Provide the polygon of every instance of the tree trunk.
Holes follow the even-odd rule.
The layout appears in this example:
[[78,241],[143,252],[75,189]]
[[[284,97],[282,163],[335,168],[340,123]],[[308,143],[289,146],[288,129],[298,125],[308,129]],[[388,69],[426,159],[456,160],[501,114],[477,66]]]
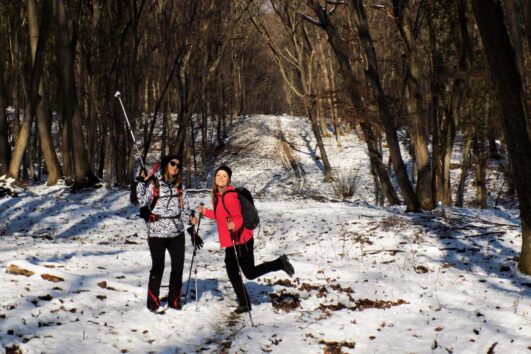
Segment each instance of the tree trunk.
[[[321,129],[323,137],[329,137],[330,135],[327,128],[326,111],[324,107],[325,105],[325,100],[328,102],[330,99],[331,86],[329,81],[329,77],[327,61],[324,51],[323,44],[319,35],[319,32],[317,32],[317,40],[319,44],[317,50],[319,54],[320,62],[320,69],[318,66],[319,71],[322,71],[322,77],[324,85],[325,95],[325,99],[318,99],[317,106],[318,119]],[[335,130],[336,142],[337,146],[341,146],[341,143],[337,135],[337,128]],[[336,123],[333,118],[332,114],[332,110],[330,108],[330,114],[335,128],[336,128]]]
[[316,106],[317,120],[323,137],[330,137],[330,135],[328,132],[326,121],[323,112],[323,100],[319,99],[318,99],[316,103]]
[[4,76],[3,63],[0,59],[0,176],[4,175],[7,171],[9,162],[11,157],[11,152],[10,147],[8,141],[9,134],[8,134],[7,111],[6,113],[7,105],[7,94],[3,78]]
[[[192,157],[193,149],[188,148],[184,150],[183,160],[184,158],[183,164],[185,169],[183,178],[187,187],[192,189]],[[185,145],[188,147],[193,144],[191,137],[193,127],[192,120],[190,120],[190,126],[189,128],[190,132],[185,135]]]
[[528,180],[531,175],[531,142],[529,134],[529,127],[522,90],[522,81],[519,74],[513,49],[510,44],[509,38],[504,23],[503,11],[498,0],[472,0],[473,9],[489,64],[491,75],[502,109],[502,124],[507,145],[516,190],[518,196],[522,231],[522,248],[519,260],[519,268],[523,273],[531,274],[531,185]]
[[527,0],[524,5],[525,21],[526,34],[528,45],[528,49],[531,54],[531,1]]
[[59,52],[61,67],[60,73],[62,83],[65,121],[71,123],[64,127],[72,130],[66,133],[69,135],[70,148],[72,152],[72,160],[74,176],[74,188],[77,189],[93,185],[98,181],[97,177],[93,174],[89,160],[83,134],[81,118],[81,113],[77,99],[74,70],[74,66],[73,49],[68,27],[63,0],[55,0],[55,7],[57,26],[57,44]]
[[411,13],[411,3],[407,0],[393,0],[393,6],[396,22],[405,47],[406,61],[406,81],[408,92],[408,111],[411,118],[410,127],[411,142],[413,146],[414,158],[417,171],[417,180],[416,193],[422,209],[426,210],[430,210],[434,208],[433,196],[431,184],[432,182],[432,175],[430,163],[430,158],[427,146],[427,136],[425,128],[427,121],[422,114],[423,110],[422,96],[420,84],[420,70],[413,26],[414,19]]
[[406,168],[402,158],[397,133],[397,128],[394,123],[389,107],[388,101],[383,89],[380,79],[376,53],[370,33],[362,0],[351,0],[353,11],[353,18],[362,46],[367,57],[367,67],[366,72],[367,78],[371,86],[378,105],[381,119],[386,134],[386,138],[389,146],[391,160],[400,186],[402,195],[407,205],[407,211],[418,211],[421,206],[409,180]]
[[486,175],[487,155],[484,137],[482,133],[479,133],[475,140],[473,149],[474,153],[475,166],[474,167],[475,174],[476,196],[476,208],[487,209],[487,196]]
[[443,128],[442,135],[444,139],[443,146],[441,150],[443,162],[442,194],[441,199],[445,205],[451,205],[452,202],[451,197],[450,165],[453,152],[453,147],[455,139],[456,127],[454,119],[451,113],[447,113],[447,119],[446,117],[445,127]]
[[202,147],[201,151],[202,173],[202,177],[205,178],[206,174],[206,162],[208,147],[208,112],[207,108],[208,104],[203,97],[203,103],[201,106],[201,139]]
[[12,153],[12,158],[9,165],[7,176],[19,180],[20,169],[25,153],[29,140],[31,130],[31,126],[33,122],[31,110],[31,105],[29,101],[24,112],[24,117],[16,142],[15,147]]
[[316,139],[318,148],[321,156],[320,156],[322,161],[324,170],[325,182],[328,182],[332,180],[332,169],[328,159],[326,151],[322,137],[317,120],[315,116],[315,102],[313,102],[307,106],[307,114],[310,120],[313,132]]
[[[318,1],[313,0],[309,0],[308,4],[320,20],[322,28],[326,30],[328,37],[328,41],[331,45],[334,52],[339,63],[340,70],[349,92],[349,97],[356,110],[367,113],[365,108],[361,100],[357,80],[350,64],[348,48],[348,44],[340,37],[337,30],[330,20],[330,19],[324,11]],[[397,151],[398,143],[398,139],[396,133],[396,129],[389,129],[387,139],[396,173],[401,187],[401,191],[406,203],[408,211],[417,211],[419,208],[419,204],[412,186],[408,179],[399,149]],[[386,179],[384,175],[379,175],[382,185]],[[386,193],[391,203],[396,199],[390,197],[390,193]],[[362,33],[360,37],[368,35],[367,31]],[[385,123],[390,124],[394,124],[386,119]],[[369,150],[374,150],[372,146],[368,145]],[[381,168],[376,168],[376,170],[382,172]],[[392,188],[389,183],[389,192]],[[373,155],[376,159],[379,155]],[[384,100],[379,103],[386,103]],[[374,166],[378,167],[379,163]]]
[[[505,2],[507,11],[506,18],[506,22],[508,26],[508,31],[516,59],[517,65],[522,82],[523,91],[525,92],[526,84],[526,74],[524,61],[522,39],[520,22],[519,18],[520,14],[516,0],[507,0]],[[530,3],[530,0],[525,1]]]
[[28,144],[34,115],[35,115],[40,98],[38,94],[39,87],[39,83],[41,79],[43,68],[45,43],[48,35],[50,24],[51,5],[49,1],[45,0],[43,3],[42,14],[42,20],[37,42],[33,63],[30,83],[28,88],[26,108],[24,112],[24,120],[18,136],[12,159],[9,166],[8,172],[8,176],[12,177],[18,180],[20,167],[22,160]]
[[430,114],[432,125],[432,131],[433,139],[432,143],[433,149],[432,157],[433,161],[433,174],[432,187],[435,201],[444,205],[449,205],[449,192],[448,194],[449,182],[445,176],[448,176],[448,172],[445,168],[449,165],[446,160],[448,155],[449,133],[453,124],[451,115],[452,115],[451,105],[449,103],[444,109],[442,106],[445,101],[445,82],[443,79],[446,75],[447,70],[436,40],[437,35],[433,21],[433,14],[429,13],[427,18],[429,29],[431,60],[432,65],[431,69],[430,86],[431,99],[430,106]]
[[464,205],[464,195],[466,188],[466,183],[469,167],[470,169],[470,154],[472,142],[472,135],[470,132],[466,134],[462,161],[461,172],[458,189],[456,200],[456,206],[462,208]]
[[[43,80],[41,79],[38,84],[38,93],[41,98],[36,110],[37,118],[37,124],[39,132],[39,136],[41,141],[41,147],[44,157],[48,173],[48,178],[47,185],[50,186],[55,185],[62,175],[61,169],[59,163],[53,144],[48,109],[48,100],[47,100],[44,88]],[[38,21],[38,10],[36,0],[27,0],[28,12],[28,21],[30,37],[30,41],[32,56],[32,60],[34,63],[37,47],[37,39],[39,34]]]
[[167,154],[166,153],[168,144],[167,142],[168,138],[169,122],[171,119],[171,113],[169,109],[169,102],[165,101],[164,105],[163,114],[163,125],[162,127],[161,146],[160,156],[162,160],[162,157]]
[[441,114],[441,118],[437,120],[438,125],[434,127],[437,131],[437,145],[436,154],[434,154],[434,160],[436,157],[436,169],[434,173],[435,181],[435,191],[436,199],[446,205],[451,205],[451,193],[450,168],[450,164],[453,152],[453,148],[455,139],[457,119],[454,117],[457,113],[457,102],[460,98],[461,91],[454,82],[453,88],[444,90],[445,91],[451,91],[449,101]]
[[72,159],[73,159],[71,148],[72,144],[71,139],[71,133],[72,129],[71,126],[71,122],[66,119],[64,112],[61,116],[62,121],[61,140],[61,154],[62,158],[63,172],[65,176],[72,176],[74,172]]
[[329,101],[331,116],[332,120],[334,123],[334,127],[337,141],[339,146],[341,146],[340,137],[343,133],[341,128],[337,105],[337,97],[335,79],[332,56],[329,46],[327,46],[327,55],[329,59],[323,64],[329,66],[328,70],[329,74],[328,78],[330,90]]
[[392,184],[387,170],[383,162],[379,146],[378,140],[371,126],[367,123],[360,123],[365,139],[369,155],[371,165],[371,169],[375,172],[383,193],[391,205],[397,205],[401,203]]

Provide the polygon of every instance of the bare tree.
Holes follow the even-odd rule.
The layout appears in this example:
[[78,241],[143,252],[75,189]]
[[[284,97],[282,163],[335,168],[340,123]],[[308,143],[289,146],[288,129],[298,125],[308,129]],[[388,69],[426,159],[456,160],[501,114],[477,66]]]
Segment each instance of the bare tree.
[[[332,169],[325,148],[316,113],[316,92],[315,88],[312,84],[312,69],[315,52],[313,45],[310,40],[308,30],[304,21],[294,9],[293,5],[289,2],[275,1],[271,1],[271,5],[282,24],[289,45],[283,49],[276,43],[262,19],[252,14],[251,19],[274,54],[285,84],[296,97],[301,100],[311,124],[312,130],[317,143],[323,164],[324,169],[325,181],[330,181],[332,178]],[[289,74],[293,72],[293,77]]]
[[82,129],[82,119],[76,91],[74,65],[73,49],[74,49],[69,30],[63,0],[55,0],[55,4],[56,29],[61,69],[60,74],[62,82],[64,113],[64,120],[68,145],[72,153],[70,161],[73,167],[74,177],[74,188],[81,188],[95,184],[98,180],[92,171],[91,164],[90,164]]
[[[40,144],[48,172],[48,179],[47,186],[55,185],[62,175],[62,173],[56,153],[53,144],[51,131],[47,96],[45,92],[43,80],[40,78],[38,85],[38,94],[40,98],[37,108],[36,114],[40,140]],[[36,0],[27,0],[28,16],[29,34],[32,56],[34,62],[37,48],[37,39],[39,35],[38,22],[38,10]]]
[[18,135],[15,147],[8,171],[8,176],[19,179],[19,172],[23,156],[28,145],[34,116],[40,100],[38,93],[39,85],[43,69],[44,52],[46,40],[48,35],[50,25],[51,5],[50,1],[47,0],[43,2],[41,21],[34,57],[32,61],[32,69],[30,82],[28,87],[26,108],[24,112],[24,118],[23,123]]
[[529,130],[529,123],[523,98],[522,81],[516,63],[515,54],[510,42],[508,33],[504,23],[504,15],[499,0],[472,0],[473,9],[489,64],[492,78],[502,110],[502,125],[507,145],[519,203],[522,233],[522,248],[519,260],[519,269],[526,274],[531,274],[531,185],[528,180],[531,175],[531,142]]
[[0,57],[0,175],[5,174],[10,160],[10,149],[8,141],[8,132],[7,111],[6,113],[7,105],[7,94],[4,82],[4,70],[3,61]]
[[[365,70],[366,77],[371,85],[379,109],[380,119],[384,128],[390,152],[391,159],[408,211],[418,211],[420,207],[418,199],[409,180],[405,165],[402,158],[397,135],[397,129],[394,123],[387,97],[384,92],[380,79],[376,54],[367,22],[365,11],[362,2],[357,0],[351,1],[353,20],[358,32],[359,37],[367,59],[367,66]],[[351,98],[355,106],[360,109],[359,99],[357,87],[357,82],[349,62],[349,56],[344,42],[330,20],[329,13],[320,4],[318,0],[309,0],[308,4],[312,9],[318,18],[318,25],[327,31],[328,39],[333,48],[340,65],[341,72],[351,91]]]
[[424,115],[423,102],[421,87],[421,72],[417,49],[416,38],[415,34],[418,30],[415,26],[420,10],[419,8],[416,15],[413,11],[413,6],[410,0],[393,0],[393,11],[396,23],[405,48],[406,64],[406,81],[408,92],[408,104],[409,116],[411,120],[410,126],[413,149],[417,173],[417,178],[416,193],[422,209],[427,210],[431,210],[434,206],[432,188],[432,175],[430,163],[430,157],[427,145],[427,134],[425,128],[428,121]]

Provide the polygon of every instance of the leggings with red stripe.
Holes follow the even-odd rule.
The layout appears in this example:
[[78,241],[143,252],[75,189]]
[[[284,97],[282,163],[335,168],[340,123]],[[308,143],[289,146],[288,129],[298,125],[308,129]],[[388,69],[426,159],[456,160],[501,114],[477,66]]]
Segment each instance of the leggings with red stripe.
[[160,306],[159,293],[165,265],[165,253],[167,249],[171,260],[171,270],[169,283],[168,306],[175,307],[178,305],[181,293],[183,268],[184,264],[185,250],[185,238],[183,232],[176,237],[170,238],[149,237],[148,241],[152,262],[148,286],[147,307],[151,310],[155,310]]

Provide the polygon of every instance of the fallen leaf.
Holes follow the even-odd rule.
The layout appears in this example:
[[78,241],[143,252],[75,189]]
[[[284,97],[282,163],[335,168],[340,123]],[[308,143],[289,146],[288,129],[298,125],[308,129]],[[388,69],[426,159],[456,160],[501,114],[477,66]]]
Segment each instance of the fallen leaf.
[[64,281],[64,279],[60,277],[48,274],[43,274],[40,276],[44,279],[56,283],[54,282],[59,282]]
[[29,270],[23,269],[13,264],[11,264],[7,267],[6,272],[7,273],[18,275],[23,275],[28,277],[34,274],[34,272]]

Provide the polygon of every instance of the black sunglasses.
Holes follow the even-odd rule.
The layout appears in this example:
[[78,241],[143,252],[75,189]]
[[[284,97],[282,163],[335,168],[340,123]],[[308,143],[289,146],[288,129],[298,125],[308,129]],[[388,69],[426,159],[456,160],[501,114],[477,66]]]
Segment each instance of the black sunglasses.
[[181,169],[182,165],[181,163],[173,161],[171,161],[169,162],[170,166],[174,167],[178,167],[176,168]]

